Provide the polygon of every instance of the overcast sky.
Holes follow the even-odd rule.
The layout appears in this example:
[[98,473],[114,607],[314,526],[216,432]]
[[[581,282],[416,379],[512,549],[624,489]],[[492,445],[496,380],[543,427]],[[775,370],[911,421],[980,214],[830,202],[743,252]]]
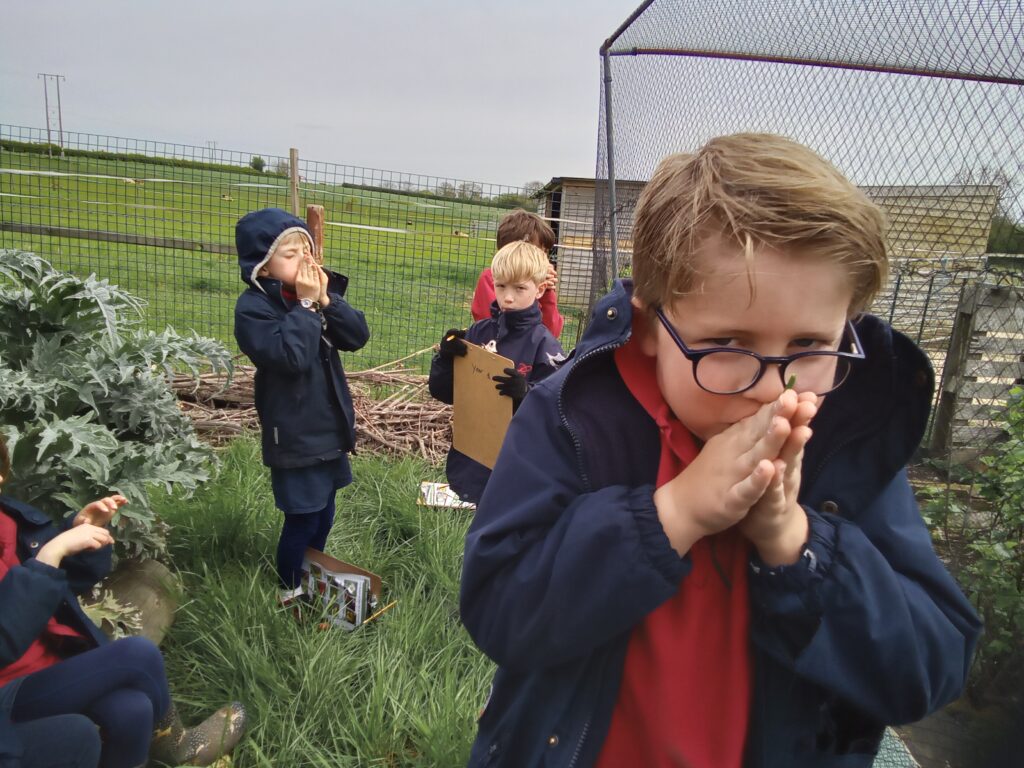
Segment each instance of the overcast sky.
[[304,159],[511,185],[563,175],[592,176],[595,168],[601,44],[637,6],[640,0],[423,0],[307,0],[301,3],[261,0],[7,0],[0,15],[0,123],[45,128],[42,72],[63,74],[61,96],[64,130],[205,146],[212,140],[222,149],[282,156],[296,146]]

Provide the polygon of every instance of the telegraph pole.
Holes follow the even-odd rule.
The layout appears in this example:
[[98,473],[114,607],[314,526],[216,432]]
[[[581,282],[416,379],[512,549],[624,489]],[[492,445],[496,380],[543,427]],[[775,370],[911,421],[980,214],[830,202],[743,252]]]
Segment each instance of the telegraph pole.
[[[52,145],[51,124],[51,116],[48,97],[48,82],[52,77],[56,86],[57,108],[57,116],[59,139],[59,143],[62,159],[64,155],[62,115],[60,93],[60,80],[67,80],[63,75],[50,73],[37,73],[37,78],[42,78],[44,85],[44,104],[46,112],[47,141],[48,145]],[[51,151],[48,146],[48,155],[52,156]]]

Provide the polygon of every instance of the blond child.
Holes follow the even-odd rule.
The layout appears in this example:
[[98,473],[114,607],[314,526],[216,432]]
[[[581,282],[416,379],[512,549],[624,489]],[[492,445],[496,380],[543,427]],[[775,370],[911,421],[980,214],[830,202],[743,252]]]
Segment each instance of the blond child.
[[634,233],[634,282],[620,281],[599,304],[570,364],[536,388],[514,419],[466,540],[461,600],[462,620],[476,642],[499,666],[469,764],[476,766],[687,766],[695,768],[870,766],[886,724],[915,721],[960,695],[979,628],[977,616],[933,551],[904,470],[927,424],[932,388],[931,366],[919,348],[866,311],[886,276],[883,218],[878,208],[832,166],[807,148],[778,136],[742,134],[714,139],[694,155],[669,156],[660,164],[638,203]]
[[[513,400],[513,408],[517,409],[531,387],[555,371],[564,358],[562,347],[542,322],[538,301],[544,293],[549,266],[546,252],[528,242],[516,241],[503,247],[493,256],[491,268],[496,298],[492,303],[490,317],[476,322],[468,330],[452,329],[446,331],[431,364],[428,389],[434,398],[452,404],[454,387],[453,357],[466,355],[466,341],[485,347],[512,360],[516,366],[504,369],[505,376],[496,377],[498,391]],[[478,502],[491,471],[452,447],[448,454],[446,472],[450,487],[465,501]]]
[[236,302],[234,331],[239,347],[256,366],[255,399],[261,426],[263,461],[270,469],[275,504],[285,514],[276,554],[280,604],[289,606],[302,596],[301,578],[303,557],[307,546],[322,551],[335,519],[335,492],[352,481],[348,454],[355,446],[354,409],[338,351],[360,350],[370,337],[363,313],[350,306],[344,298],[349,279],[324,269],[316,262],[312,237],[304,222],[283,210],[270,207],[244,215],[236,225],[236,243],[242,279],[248,286]]
[[[555,246],[556,236],[550,225],[540,215],[521,209],[515,209],[503,217],[497,226],[496,243],[498,250],[512,243],[524,241],[536,246],[546,254]],[[557,304],[557,270],[549,259],[546,263],[544,279],[540,283],[543,290],[538,300],[543,324],[555,338],[559,338],[565,319],[560,315]],[[491,317],[491,307],[496,297],[492,268],[487,267],[480,274],[471,305],[471,312],[475,322]]]

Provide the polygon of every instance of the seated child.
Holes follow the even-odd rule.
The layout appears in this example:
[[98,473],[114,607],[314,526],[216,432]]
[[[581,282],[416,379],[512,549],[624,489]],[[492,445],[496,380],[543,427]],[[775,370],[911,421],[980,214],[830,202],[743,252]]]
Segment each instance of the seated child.
[[[453,357],[466,355],[465,341],[483,346],[514,361],[515,367],[505,369],[506,376],[496,378],[498,392],[513,399],[513,409],[517,408],[532,385],[551,374],[565,358],[562,348],[549,330],[542,325],[538,300],[542,294],[549,264],[546,253],[538,247],[518,240],[498,250],[491,263],[497,300],[492,303],[491,317],[474,323],[468,330],[450,329],[446,332],[432,361],[429,379],[429,390],[432,396],[445,403],[453,403]],[[465,501],[478,502],[491,471],[453,448],[448,453],[446,472],[450,487]]]
[[470,765],[681,766],[692,768],[833,768],[871,765],[886,725],[915,721],[960,696],[980,629],[977,615],[934,552],[905,471],[927,425],[934,379],[927,358],[912,342],[866,311],[884,282],[887,268],[883,213],[838,171],[806,147],[775,135],[741,134],[713,139],[695,154],[663,159],[639,199],[634,228],[633,281],[619,281],[598,305],[571,362],[536,387],[514,418],[466,539],[460,616],[477,645],[499,665],[471,755]]
[[[106,525],[126,499],[118,494],[92,502],[57,528],[43,512],[0,494],[0,765],[87,768],[131,768],[145,764],[149,757],[173,765],[207,765],[231,751],[243,733],[246,712],[237,701],[221,709],[199,726],[185,729],[170,698],[161,651],[142,636],[109,641],[84,613],[77,600],[110,570],[112,537]],[[5,441],[0,434],[0,485],[9,474],[10,465]]]
[[303,558],[307,546],[322,551],[334,521],[336,491],[352,482],[348,455],[355,447],[354,408],[338,351],[354,351],[364,347],[370,335],[363,313],[353,308],[343,299],[349,280],[341,274],[326,271],[315,262],[313,238],[304,222],[281,209],[269,208],[245,214],[236,225],[236,243],[242,279],[248,286],[236,302],[234,331],[239,347],[255,366],[255,402],[261,426],[263,461],[270,469],[275,504],[285,514],[276,554],[280,605],[290,606],[302,596],[301,579]]
[[[538,215],[522,209],[516,209],[502,217],[497,229],[496,240],[497,250],[517,241],[525,241],[542,249],[547,255],[556,243],[555,233],[545,220]],[[544,290],[539,300],[542,322],[555,338],[559,337],[565,321],[558,311],[556,286],[557,282],[557,271],[549,259],[544,280],[539,285]],[[491,306],[495,299],[495,290],[492,270],[489,266],[480,273],[471,306],[474,322],[491,317]]]

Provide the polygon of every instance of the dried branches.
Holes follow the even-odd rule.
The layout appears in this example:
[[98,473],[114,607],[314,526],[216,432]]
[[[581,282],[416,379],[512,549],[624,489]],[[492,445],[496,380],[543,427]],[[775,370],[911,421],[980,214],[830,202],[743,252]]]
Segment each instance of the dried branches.
[[[415,455],[434,463],[442,462],[450,442],[451,407],[432,399],[427,391],[427,377],[399,369],[390,371],[383,367],[347,374],[356,413],[358,449],[398,456]],[[192,420],[197,432],[206,441],[219,444],[244,433],[260,429],[254,403],[254,369],[250,366],[235,366],[233,379],[225,387],[225,375],[208,373],[195,377],[179,373],[172,382],[181,408]]]

